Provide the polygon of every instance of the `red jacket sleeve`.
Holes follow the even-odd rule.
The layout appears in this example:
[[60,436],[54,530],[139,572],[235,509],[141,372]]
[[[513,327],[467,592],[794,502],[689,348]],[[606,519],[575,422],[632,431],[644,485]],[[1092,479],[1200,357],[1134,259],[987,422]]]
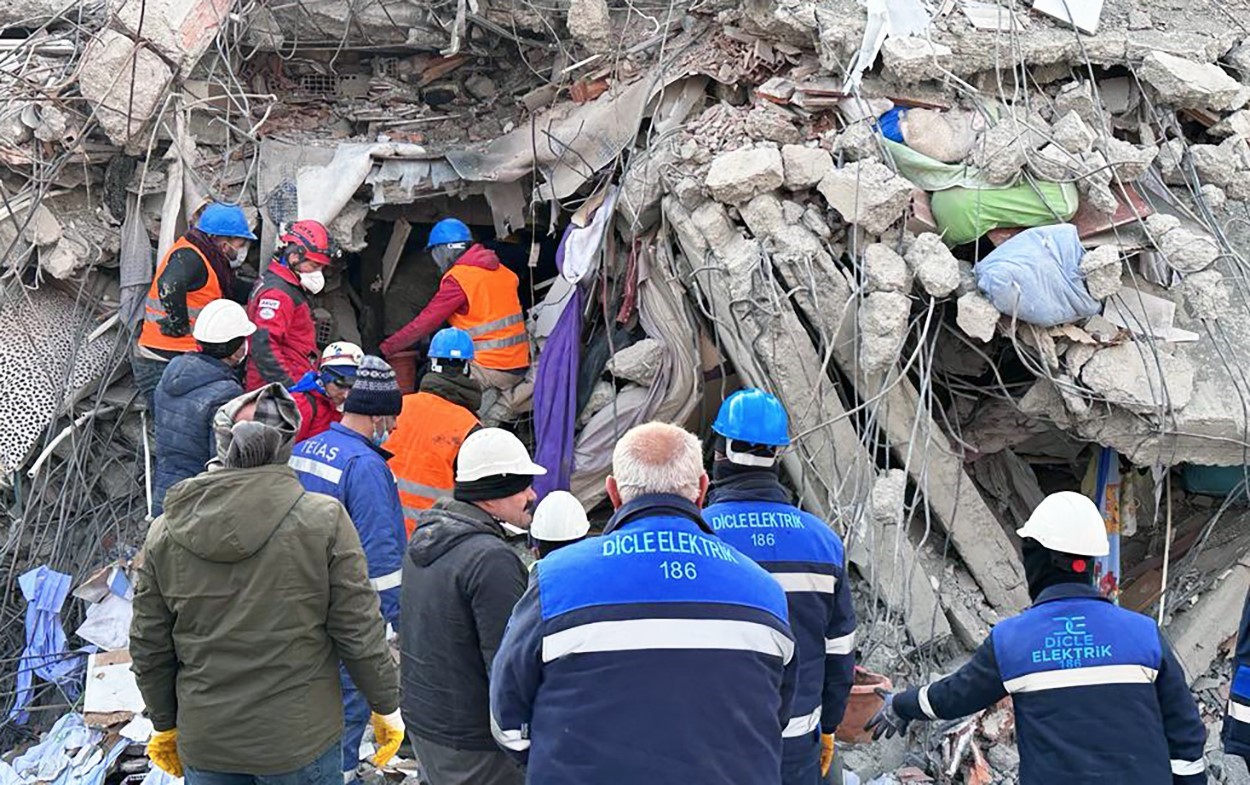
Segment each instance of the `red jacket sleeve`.
[[418,341],[434,332],[453,314],[467,306],[468,302],[467,297],[460,285],[451,276],[445,276],[442,280],[439,289],[421,312],[410,322],[380,344],[380,349],[385,357],[403,351]]
[[251,318],[258,328],[250,339],[249,349],[253,366],[265,383],[279,383],[286,387],[291,387],[307,368],[293,363],[285,345],[296,306],[288,295],[275,287],[260,291],[253,302]]

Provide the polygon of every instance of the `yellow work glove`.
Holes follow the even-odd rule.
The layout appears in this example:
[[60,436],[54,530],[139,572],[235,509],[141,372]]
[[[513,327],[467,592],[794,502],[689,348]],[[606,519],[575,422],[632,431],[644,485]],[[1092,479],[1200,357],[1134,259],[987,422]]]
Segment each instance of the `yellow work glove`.
[[835,746],[834,734],[821,734],[820,770],[822,779],[828,776],[833,761]]
[[400,711],[396,709],[393,713],[386,715],[371,713],[371,724],[373,729],[376,748],[376,752],[373,758],[374,766],[383,767],[395,756],[405,736],[405,727]]
[[177,747],[178,733],[176,727],[168,730],[155,732],[151,737],[147,746],[147,755],[155,766],[175,777],[182,777],[184,773]]

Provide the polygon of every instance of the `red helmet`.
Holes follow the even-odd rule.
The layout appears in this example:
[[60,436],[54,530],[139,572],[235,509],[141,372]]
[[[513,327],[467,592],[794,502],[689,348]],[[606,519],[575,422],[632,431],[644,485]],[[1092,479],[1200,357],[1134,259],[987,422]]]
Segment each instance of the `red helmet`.
[[278,239],[284,245],[294,245],[303,249],[307,260],[323,265],[329,264],[336,253],[326,227],[318,221],[309,219],[295,222]]

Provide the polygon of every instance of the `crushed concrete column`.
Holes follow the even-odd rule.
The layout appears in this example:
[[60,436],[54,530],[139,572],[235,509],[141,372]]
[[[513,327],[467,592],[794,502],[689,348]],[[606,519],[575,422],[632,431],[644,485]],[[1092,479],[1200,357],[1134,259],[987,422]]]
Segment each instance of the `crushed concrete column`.
[[127,36],[112,30],[104,30],[88,44],[79,67],[79,85],[82,95],[93,107],[100,125],[113,143],[124,146],[141,137],[147,123],[157,111],[173,74],[168,66],[157,54],[144,47],[140,47]]
[[1219,653],[1219,646],[1238,633],[1238,624],[1246,595],[1250,588],[1250,557],[1243,555],[1220,584],[1199,597],[1194,605],[1176,618],[1167,628],[1175,653],[1191,682],[1206,674]]

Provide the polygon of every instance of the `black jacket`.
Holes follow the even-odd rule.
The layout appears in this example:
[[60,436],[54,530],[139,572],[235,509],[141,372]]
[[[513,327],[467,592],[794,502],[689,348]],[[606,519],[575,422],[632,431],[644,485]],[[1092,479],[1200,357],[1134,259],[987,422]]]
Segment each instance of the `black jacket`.
[[443,498],[432,507],[419,513],[403,566],[400,628],[403,717],[409,733],[443,746],[464,750],[496,750],[490,727],[488,674],[514,605],[526,589],[527,573],[520,559],[505,540],[501,526],[478,506]]
[[166,493],[174,484],[204,471],[206,462],[216,454],[216,441],[211,426],[212,420],[219,407],[244,392],[234,369],[221,360],[196,352],[189,352],[176,357],[168,363],[155,391],[155,428],[156,458],[153,487],[153,515],[160,515]]

